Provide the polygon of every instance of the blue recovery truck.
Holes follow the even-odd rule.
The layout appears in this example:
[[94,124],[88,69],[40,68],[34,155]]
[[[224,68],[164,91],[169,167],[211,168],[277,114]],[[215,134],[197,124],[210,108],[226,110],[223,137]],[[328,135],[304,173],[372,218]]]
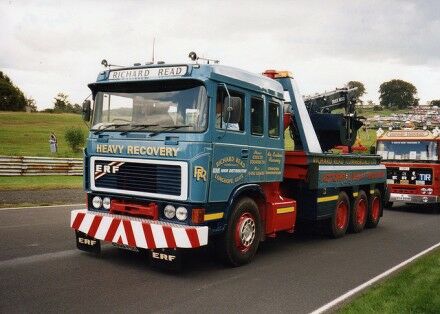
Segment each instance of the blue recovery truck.
[[[75,230],[77,248],[99,253],[101,240],[122,248],[136,250],[150,250],[152,259],[167,263],[174,262],[182,249],[196,248],[210,244],[224,261],[233,266],[239,266],[252,260],[261,241],[282,231],[293,232],[297,221],[323,222],[332,237],[342,237],[349,227],[355,233],[377,225],[381,216],[385,190],[386,172],[378,157],[323,152],[320,141],[325,141],[325,135],[318,138],[317,133],[346,134],[353,116],[349,114],[319,118],[321,128],[317,131],[290,72],[266,71],[262,76],[221,64],[157,64],[109,69],[100,73],[95,83],[88,84],[94,99],[83,103],[83,117],[91,126],[84,154],[84,186],[87,193],[87,208],[71,211],[71,227]],[[285,149],[285,134],[290,138],[289,149]],[[332,138],[335,146],[345,143]]]

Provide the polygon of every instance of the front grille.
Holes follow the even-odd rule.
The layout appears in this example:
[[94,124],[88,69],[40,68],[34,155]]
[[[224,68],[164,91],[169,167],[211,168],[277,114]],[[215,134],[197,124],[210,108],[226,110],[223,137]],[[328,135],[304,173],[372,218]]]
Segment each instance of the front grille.
[[128,159],[105,159],[101,160],[98,158],[94,160],[94,172],[93,176],[94,186],[96,190],[105,191],[124,191],[124,194],[130,194],[127,192],[136,192],[132,194],[149,196],[160,195],[182,196],[182,164],[164,164],[153,161],[149,162],[145,160],[141,162],[135,161]]

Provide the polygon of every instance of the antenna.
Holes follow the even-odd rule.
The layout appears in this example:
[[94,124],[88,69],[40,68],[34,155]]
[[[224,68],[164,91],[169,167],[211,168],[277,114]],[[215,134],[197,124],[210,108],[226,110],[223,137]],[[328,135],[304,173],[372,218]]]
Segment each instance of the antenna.
[[154,65],[155,57],[155,37],[153,37],[153,41],[152,54],[152,62]]

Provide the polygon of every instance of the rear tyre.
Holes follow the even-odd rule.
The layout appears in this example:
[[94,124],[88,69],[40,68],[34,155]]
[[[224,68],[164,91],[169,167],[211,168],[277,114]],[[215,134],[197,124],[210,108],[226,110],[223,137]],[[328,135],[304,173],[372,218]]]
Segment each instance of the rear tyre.
[[261,222],[257,204],[251,199],[246,197],[239,200],[235,206],[228,220],[228,224],[227,229],[218,242],[218,253],[223,261],[227,264],[234,267],[240,266],[249,263],[253,258],[257,251],[259,245],[261,233]]
[[362,231],[365,227],[367,221],[368,211],[369,206],[368,203],[368,199],[366,194],[363,190],[359,190],[358,195],[355,200],[353,208],[351,212],[350,219],[350,230],[354,233],[358,233]]
[[349,224],[350,210],[350,204],[348,195],[343,191],[339,193],[339,194],[335,209],[332,217],[330,220],[329,226],[330,236],[334,238],[339,238],[345,235]]
[[373,228],[377,227],[378,224],[382,213],[383,207],[382,203],[383,204],[380,190],[379,189],[375,189],[373,194],[370,195],[369,200],[369,208],[367,221],[366,226],[369,228]]

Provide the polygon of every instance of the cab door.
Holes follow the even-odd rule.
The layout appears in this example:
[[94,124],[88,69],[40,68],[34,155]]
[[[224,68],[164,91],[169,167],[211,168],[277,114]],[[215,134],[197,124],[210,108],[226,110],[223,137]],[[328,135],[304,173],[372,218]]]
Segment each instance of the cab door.
[[[213,155],[211,179],[209,198],[209,202],[216,202],[227,201],[233,189],[238,186],[248,182],[248,162],[249,158],[248,135],[246,131],[246,126],[249,122],[245,114],[247,111],[247,106],[245,92],[233,87],[222,84],[217,87],[215,106],[215,116],[210,121],[215,124],[215,128],[213,142]],[[239,116],[237,121],[231,121],[226,108],[228,97],[238,97],[234,100],[240,99],[241,105]]]
[[249,136],[249,164],[248,181],[253,183],[266,182],[266,170],[267,136],[265,133],[267,117],[266,116],[266,107],[263,95],[253,94],[250,98],[250,113]]

